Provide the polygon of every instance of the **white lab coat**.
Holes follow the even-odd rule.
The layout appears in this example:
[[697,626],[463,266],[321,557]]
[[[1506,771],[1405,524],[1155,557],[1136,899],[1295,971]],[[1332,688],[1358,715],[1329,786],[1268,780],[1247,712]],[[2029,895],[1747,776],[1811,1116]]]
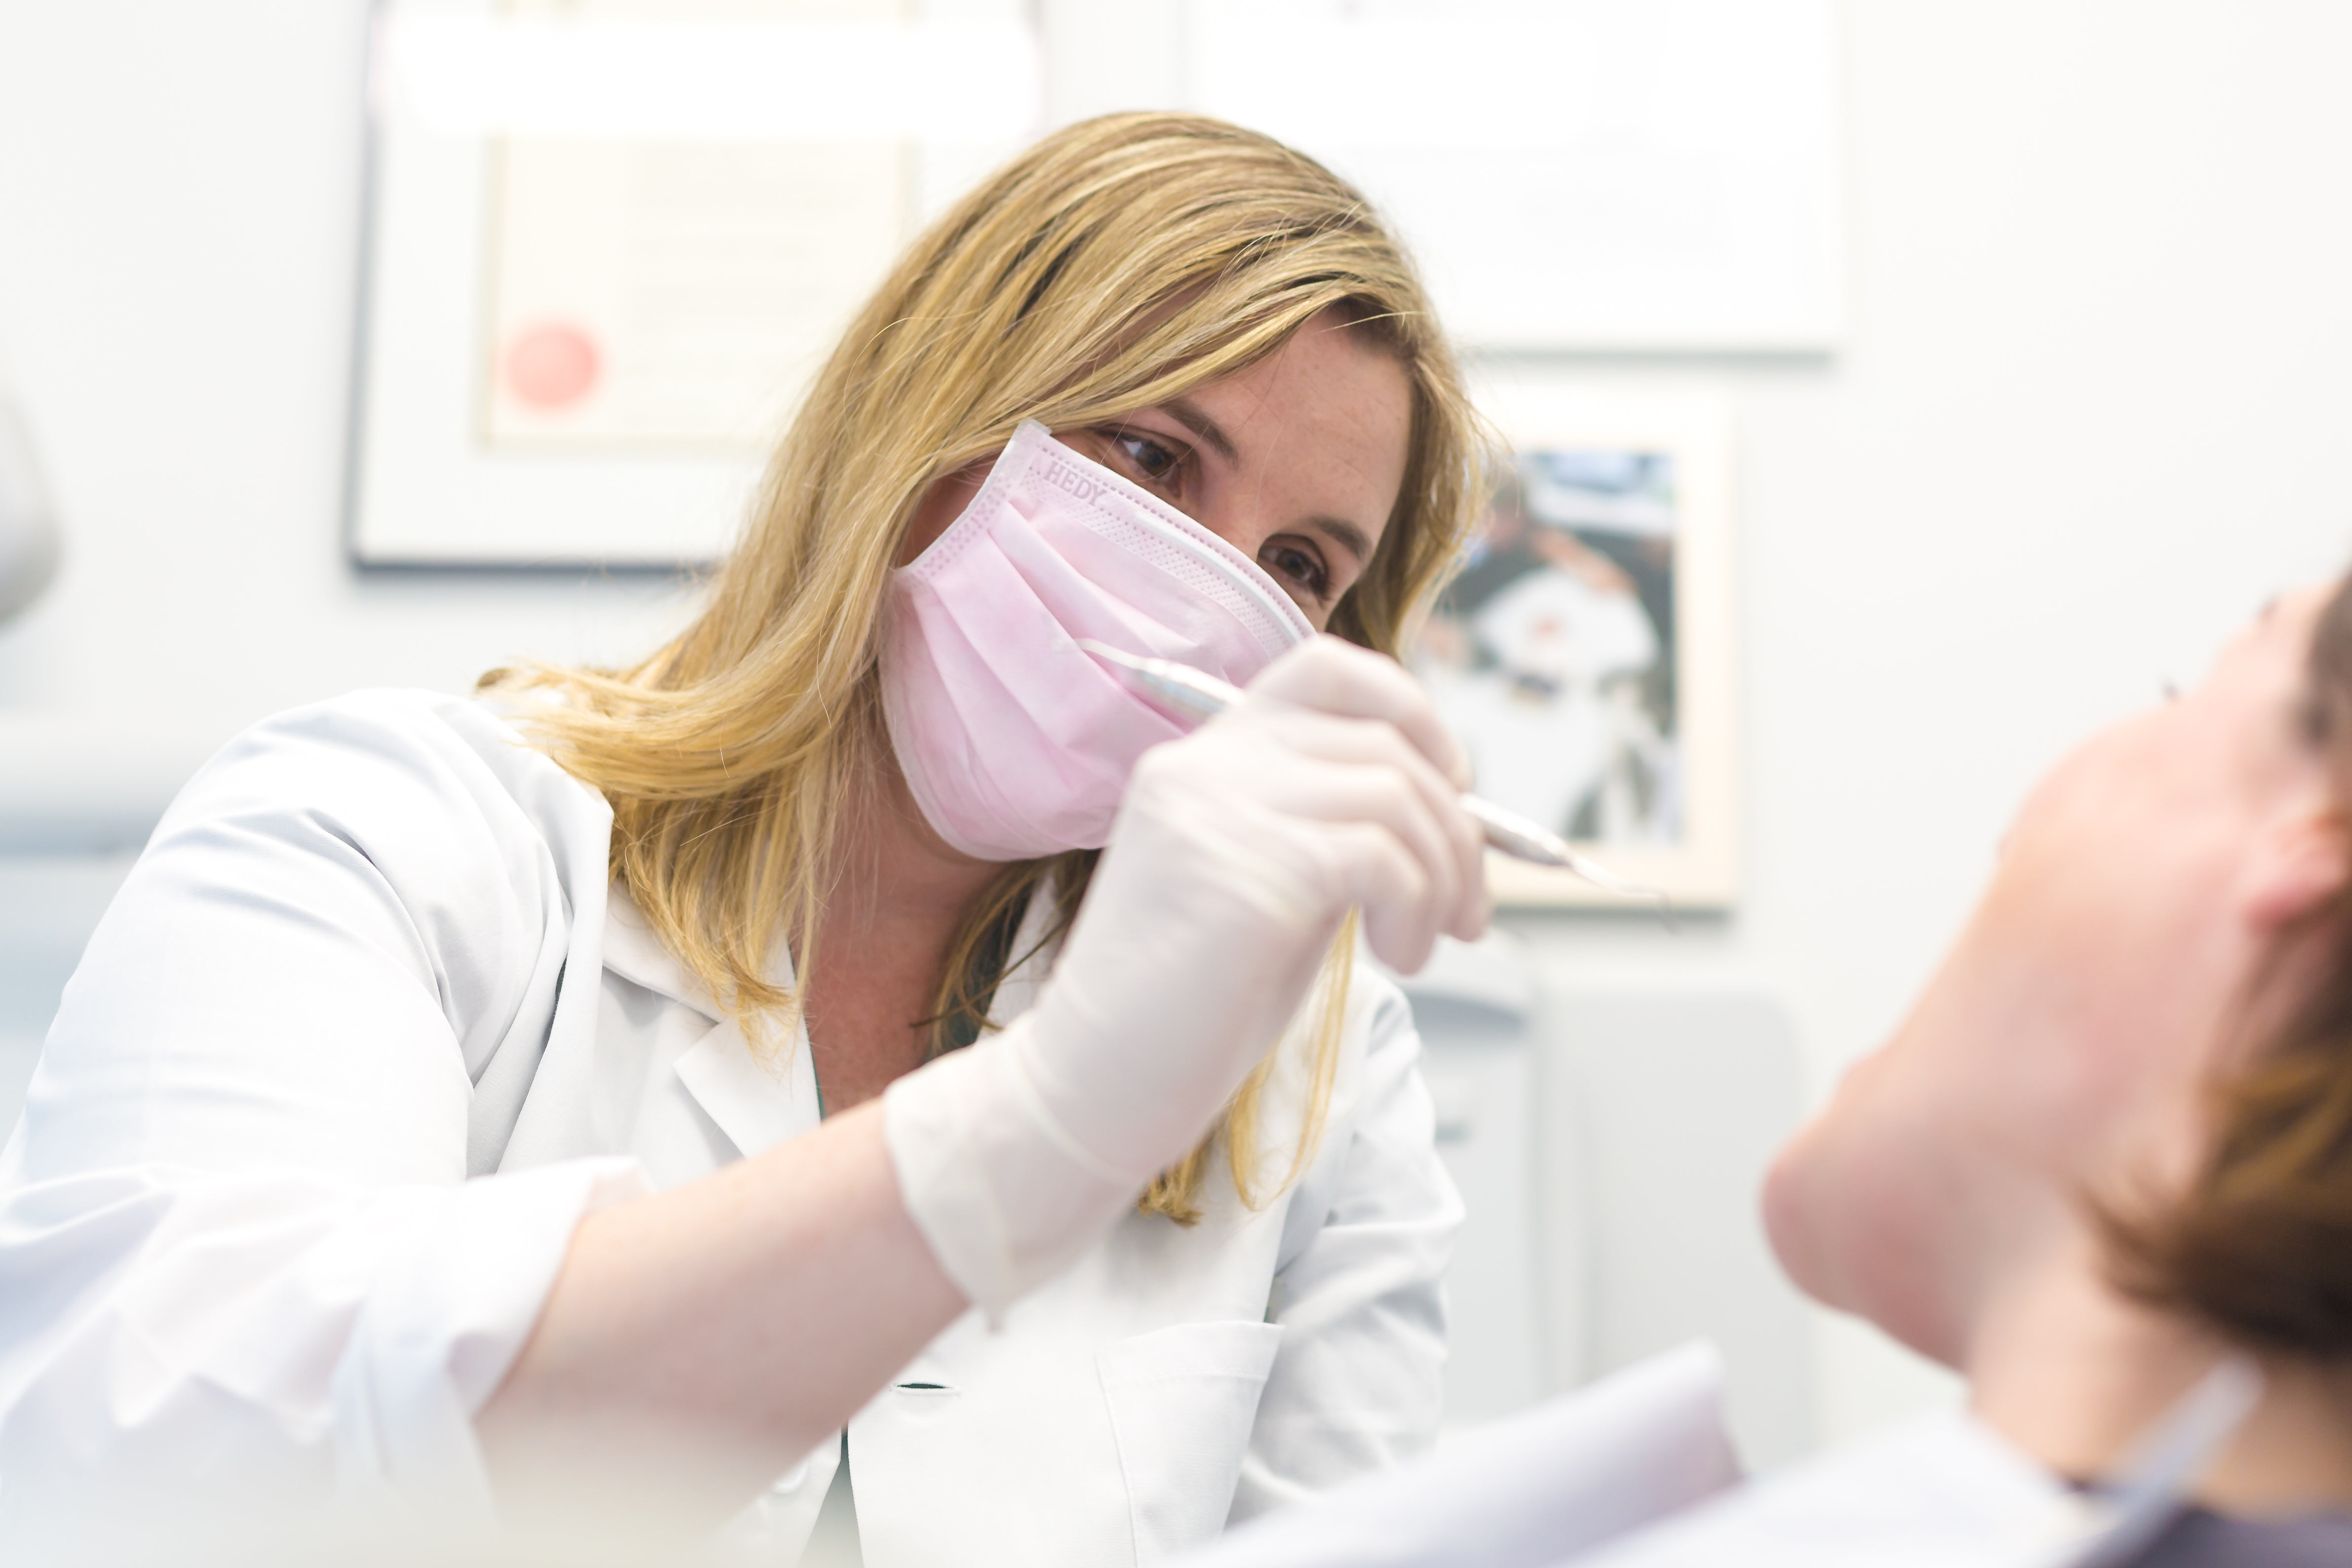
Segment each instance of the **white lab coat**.
[[[403,1494],[488,1505],[470,1421],[520,1350],[583,1213],[764,1150],[815,1125],[816,1098],[804,1040],[772,1071],[607,889],[610,809],[479,703],[415,692],[366,692],[280,715],[231,742],[173,805],[71,979],[0,1168],[0,1518],[61,1486],[268,1487],[292,1499]],[[869,1564],[1151,1563],[1243,1518],[1423,1447],[1434,1436],[1444,1335],[1439,1283],[1460,1205],[1437,1160],[1409,1013],[1392,986],[1359,968],[1327,1133],[1303,1178],[1256,1214],[1219,1183],[1197,1227],[1135,1213],[1068,1273],[1013,1307],[1000,1332],[967,1314],[921,1353],[848,1427],[861,1532]],[[733,1527],[790,1563],[807,1537],[840,1446],[828,1440]],[[1000,1022],[1033,995],[1042,959],[1000,988]]]

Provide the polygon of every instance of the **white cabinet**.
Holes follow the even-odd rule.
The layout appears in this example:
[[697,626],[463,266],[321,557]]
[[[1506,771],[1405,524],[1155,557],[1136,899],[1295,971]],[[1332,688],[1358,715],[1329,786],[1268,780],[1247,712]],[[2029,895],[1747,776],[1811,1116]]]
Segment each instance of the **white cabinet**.
[[1549,984],[1513,934],[1497,929],[1475,945],[1444,942],[1423,973],[1402,979],[1424,1042],[1423,1070],[1435,1102],[1440,1151],[1468,1210],[1448,1286],[1453,1333],[1445,1417],[1453,1427],[1491,1419],[1693,1338],[1711,1340],[1727,1358],[1728,1417],[1748,1464],[1763,1466],[1801,1455],[1814,1443],[1814,1362],[1811,1315],[1769,1254],[1757,1208],[1763,1172],[1802,1110],[1800,1060],[1780,1005],[1760,987],[1694,979],[1642,984]]

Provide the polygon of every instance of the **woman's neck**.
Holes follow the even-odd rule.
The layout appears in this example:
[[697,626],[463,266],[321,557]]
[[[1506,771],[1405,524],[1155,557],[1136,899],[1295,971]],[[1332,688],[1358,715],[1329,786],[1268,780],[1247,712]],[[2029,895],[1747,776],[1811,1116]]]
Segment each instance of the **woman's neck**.
[[818,1082],[829,1113],[874,1097],[925,1059],[941,969],[966,910],[1004,868],[960,854],[926,823],[894,766],[845,817],[835,847],[837,873],[814,954],[803,955],[803,1003]]
[[936,931],[942,947],[971,903],[1005,868],[967,856],[950,847],[925,819],[895,765],[886,767],[861,808],[849,813],[835,847],[836,892],[827,910],[828,929],[842,930],[863,938],[890,934],[908,936]]
[[[2107,1283],[2097,1243],[2078,1226],[2032,1258],[2014,1262],[1982,1300],[1966,1361],[1972,1409],[1990,1426],[2061,1476],[2086,1482],[2113,1475],[2135,1446],[2227,1352],[2222,1344],[2176,1318],[2128,1300]],[[2281,1359],[2264,1362],[2265,1390],[2255,1408],[2219,1450],[2193,1489],[2197,1500],[2224,1513],[2253,1517],[2352,1508],[2352,1376],[2311,1363]]]

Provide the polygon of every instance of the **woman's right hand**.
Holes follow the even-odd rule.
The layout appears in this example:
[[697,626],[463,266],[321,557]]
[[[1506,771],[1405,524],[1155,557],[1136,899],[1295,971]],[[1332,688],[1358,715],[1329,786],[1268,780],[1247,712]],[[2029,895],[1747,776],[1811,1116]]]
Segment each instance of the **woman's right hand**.
[[1464,759],[1420,689],[1393,661],[1326,636],[1291,651],[1254,681],[1244,701],[1186,738],[1151,751],[1138,767],[1083,908],[1036,1006],[1001,1036],[899,1081],[890,1092],[891,1143],[910,1211],[968,1295],[994,1309],[1083,1252],[1153,1175],[1188,1152],[1302,1005],[1348,910],[1360,906],[1372,951],[1395,968],[1418,968],[1441,932],[1473,939],[1486,915],[1480,831],[1459,805]]
[[[1350,907],[1361,907],[1372,951],[1391,967],[1409,973],[1422,967],[1440,932],[1472,941],[1483,931],[1487,914],[1480,828],[1459,804],[1470,780],[1467,759],[1419,685],[1394,660],[1325,635],[1292,650],[1251,682],[1244,702],[1184,740],[1148,752],[1134,773],[1113,838],[1130,864],[1164,856],[1171,839],[1255,872],[1236,885],[1266,894],[1265,917],[1299,930],[1299,921],[1334,921]],[[1186,869],[1171,863],[1147,872],[1181,880]]]
[[1469,940],[1483,931],[1486,911],[1480,830],[1458,803],[1467,763],[1421,689],[1393,660],[1325,636],[1289,652],[1254,680],[1244,701],[1182,740],[1148,752],[1136,771],[1092,887],[1041,1003],[1040,1091],[1091,1153],[1146,1179],[1186,1151],[1302,1004],[1345,914],[1359,906],[1372,952],[1398,970],[1419,969],[1442,931]]

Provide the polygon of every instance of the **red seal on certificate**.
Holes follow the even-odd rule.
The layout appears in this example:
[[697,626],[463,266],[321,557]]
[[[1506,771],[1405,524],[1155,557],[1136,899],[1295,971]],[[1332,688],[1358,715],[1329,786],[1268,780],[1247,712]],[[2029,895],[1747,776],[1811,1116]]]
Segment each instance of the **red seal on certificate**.
[[557,411],[579,401],[594,386],[602,365],[594,341],[583,329],[567,321],[535,323],[511,337],[505,356],[505,375],[509,391],[518,401],[535,409]]

